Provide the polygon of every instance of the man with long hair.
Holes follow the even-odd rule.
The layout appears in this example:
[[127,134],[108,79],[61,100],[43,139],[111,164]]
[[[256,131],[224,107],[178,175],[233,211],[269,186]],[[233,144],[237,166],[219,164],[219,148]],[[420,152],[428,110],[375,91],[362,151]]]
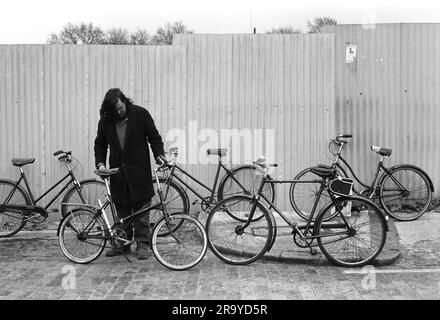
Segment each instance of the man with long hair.
[[[112,197],[119,217],[123,219],[148,203],[154,195],[150,159],[149,142],[156,162],[159,157],[164,155],[163,142],[161,137],[149,112],[140,106],[134,105],[132,101],[126,97],[120,89],[114,88],[107,91],[101,105],[97,134],[94,143],[95,164],[97,169],[101,170],[106,168],[107,151],[109,147],[109,168],[120,168],[117,174],[110,177],[110,185]],[[134,239],[137,244],[137,259],[146,259],[151,256],[150,245],[150,230],[148,212],[133,219],[133,224],[125,227],[128,239],[132,239],[134,230]],[[112,249],[106,253],[107,257],[131,252],[130,245],[118,250]]]

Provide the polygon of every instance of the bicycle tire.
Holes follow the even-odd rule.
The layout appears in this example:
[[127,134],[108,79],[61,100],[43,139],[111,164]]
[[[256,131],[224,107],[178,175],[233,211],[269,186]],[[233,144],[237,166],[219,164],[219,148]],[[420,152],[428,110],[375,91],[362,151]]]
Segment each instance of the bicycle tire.
[[[177,213],[184,213],[189,215],[190,206],[189,199],[187,194],[181,185],[167,178],[163,177],[159,177],[159,182],[161,186],[162,193],[165,198],[163,200],[166,208],[169,214],[173,215]],[[154,209],[149,211],[149,220],[152,227],[156,224],[163,219],[163,211],[158,209]],[[160,202],[159,196],[157,192],[156,193],[152,200],[152,204]],[[177,222],[171,231],[178,229],[183,222],[183,219],[181,222]],[[159,236],[164,236],[168,235],[168,232],[164,232],[159,234]],[[157,181],[153,180],[154,185],[156,186],[156,182]]]
[[[59,229],[58,241],[62,252],[70,261],[81,264],[86,264],[91,262],[98,258],[105,248],[108,236],[108,233],[105,222],[101,216],[97,215],[89,209],[79,208],[75,208],[62,220]],[[102,237],[96,243],[91,243],[92,239],[86,237],[89,235],[83,235],[83,238],[79,239],[78,237],[78,233],[82,232],[84,228],[88,227],[91,221],[95,221],[90,225],[93,227],[91,231],[95,231],[93,235]],[[81,258],[78,254],[73,253],[73,249],[80,247],[85,254],[85,244],[90,243],[90,248],[97,248],[89,255]],[[77,243],[71,248],[67,243],[68,232],[73,232],[72,238]],[[82,219],[81,216],[83,216],[84,222],[80,221]]]
[[[247,192],[244,191],[231,176],[228,172],[222,179],[218,188],[218,198],[219,202],[229,197],[242,194],[248,195],[257,194],[261,181],[258,177],[263,178],[262,173],[261,175],[255,165],[244,165],[232,169],[231,172],[235,179],[237,180],[246,188]],[[268,200],[273,203],[276,198],[275,184],[269,182],[272,178],[268,175],[267,179],[270,180],[266,182],[262,192]],[[262,218],[262,215],[258,215],[253,218],[253,220],[257,221]]]
[[[371,201],[365,198],[359,197],[341,197],[335,199],[335,202],[328,205],[320,214],[316,220],[314,231],[320,249],[329,261],[336,265],[344,267],[360,267],[372,262],[383,249],[386,239],[386,234],[387,228],[384,216],[377,206]],[[349,229],[347,227],[341,215],[343,215],[349,224]],[[333,219],[324,219],[326,214],[331,215]],[[335,210],[336,206],[342,207],[341,211]],[[335,216],[331,211],[333,210],[338,211]],[[371,249],[366,246],[370,245]]]
[[[257,206],[256,210],[260,211],[261,217],[258,221],[252,220],[246,230],[241,231],[239,228],[244,224],[244,219],[236,219],[233,217],[243,216],[249,212],[252,205],[256,200],[249,196],[237,195],[223,200],[217,204],[209,214],[207,219],[205,228],[208,238],[208,244],[212,252],[221,260],[229,264],[238,265],[244,265],[249,264],[257,260],[265,254],[273,240],[273,228],[270,216],[272,215],[261,202],[257,202]],[[233,214],[226,211],[234,210]]]
[[[19,232],[26,225],[26,221],[23,217],[23,213],[0,212],[0,238],[4,238],[9,237]],[[22,205],[22,204],[31,205],[31,201],[27,193],[23,191],[21,187],[17,186],[12,196],[7,203],[5,202],[7,197],[15,186],[14,182],[7,180],[0,180],[0,204],[9,204]]]
[[[98,204],[97,200],[99,199],[103,200],[107,192],[106,187],[104,182],[96,179],[89,179],[85,180],[79,181],[80,188],[78,190],[78,186],[74,184],[66,191],[61,203],[73,203],[94,205],[97,206]],[[61,208],[61,216],[64,217],[68,214],[70,209],[71,210],[78,207],[76,206],[71,206],[67,207],[62,205]]]
[[[195,218],[187,214],[177,213],[170,216],[170,220],[178,219],[180,225],[179,228],[171,230],[165,218],[162,218],[155,226],[152,233],[152,238],[151,242],[152,250],[157,260],[164,266],[173,270],[186,270],[195,266],[202,260],[206,253],[207,249],[207,236],[203,225]],[[161,236],[161,234],[166,234],[166,236]]]
[[[412,221],[422,216],[427,210],[432,199],[432,193],[428,179],[424,173],[411,166],[401,166],[385,174],[381,182],[379,193],[379,200],[382,207],[388,215],[397,220],[402,221]],[[399,188],[394,179],[395,179],[408,191],[407,195],[405,192],[398,195],[397,198],[391,197],[394,188]],[[416,188],[412,187],[415,185],[419,187]]]
[[[289,199],[292,206],[295,212],[303,219],[307,221],[311,213],[317,195],[320,188],[321,184],[317,183],[310,183],[292,182],[290,186],[289,193]],[[310,170],[313,168],[306,168],[300,172],[295,176],[293,180],[305,180],[303,181],[317,180],[319,177]],[[318,213],[328,205],[332,201],[326,192],[322,192],[320,199],[315,210],[315,214]],[[316,221],[317,217],[316,215],[311,221]],[[331,219],[331,216],[329,216],[325,219]]]

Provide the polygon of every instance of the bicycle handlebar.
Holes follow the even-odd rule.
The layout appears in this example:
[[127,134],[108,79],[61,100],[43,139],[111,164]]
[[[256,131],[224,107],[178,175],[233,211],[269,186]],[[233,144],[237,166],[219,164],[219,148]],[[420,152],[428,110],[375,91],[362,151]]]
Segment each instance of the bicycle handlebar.
[[65,161],[69,162],[71,161],[71,157],[72,151],[68,151],[58,150],[52,155],[57,156],[61,154],[61,156],[57,159],[60,161]]
[[72,151],[67,151],[60,150],[56,151],[53,155],[53,156],[57,156],[58,155],[63,154],[67,156],[67,155],[71,155],[72,153]]

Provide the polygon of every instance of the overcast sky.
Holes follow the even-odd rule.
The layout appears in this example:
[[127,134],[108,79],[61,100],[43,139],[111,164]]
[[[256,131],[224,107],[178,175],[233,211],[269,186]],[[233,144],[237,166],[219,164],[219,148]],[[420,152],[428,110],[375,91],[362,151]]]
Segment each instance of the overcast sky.
[[0,44],[27,43],[45,43],[50,33],[58,33],[66,23],[90,22],[104,30],[112,28],[124,28],[132,32],[138,28],[147,30],[150,35],[154,34],[159,26],[163,26],[168,22],[181,21],[196,33],[249,33],[254,26],[258,33],[263,33],[273,28],[289,25],[306,30],[306,22],[317,16],[331,16],[340,23],[345,24],[404,22],[440,22],[440,1],[436,0],[324,0],[213,0],[99,0],[3,0],[1,8],[2,15],[0,19]]

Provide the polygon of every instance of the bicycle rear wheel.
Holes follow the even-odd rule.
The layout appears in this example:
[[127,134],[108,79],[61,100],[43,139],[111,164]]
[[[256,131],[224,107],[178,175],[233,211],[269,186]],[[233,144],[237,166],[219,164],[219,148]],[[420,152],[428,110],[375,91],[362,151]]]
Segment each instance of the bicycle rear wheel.
[[[171,215],[169,221],[164,218],[157,223],[154,228],[152,234],[152,249],[155,256],[160,263],[166,267],[173,270],[186,270],[198,264],[203,258],[207,249],[207,236],[202,224],[196,219],[186,214],[179,213]],[[174,227],[176,223],[172,221],[177,221],[180,225],[176,230]]]
[[[386,240],[386,221],[383,215],[375,204],[368,199],[362,198],[341,197],[336,199],[334,203],[325,208],[317,218],[315,225],[314,233],[318,236],[317,241],[321,250],[328,260],[337,265],[345,267],[361,267],[373,261],[383,248]],[[326,220],[325,215],[333,217]]]
[[241,228],[245,225],[253,204],[255,200],[247,196],[236,196],[225,199],[217,204],[209,214],[206,223],[206,230],[208,237],[208,243],[210,248],[217,257],[223,261],[230,264],[241,265],[249,264],[259,259],[266,251],[272,240],[273,234],[273,228],[269,212],[259,201],[254,214],[262,217],[258,221],[252,220],[245,229]]
[[385,176],[381,184],[380,191],[380,202],[385,211],[392,217],[397,220],[404,221],[411,221],[416,219],[423,215],[428,208],[432,198],[432,194],[429,182],[425,174],[414,168],[407,166],[403,166],[393,170]]
[[[20,231],[26,224],[23,213],[19,212],[9,212],[6,210],[0,212],[0,238],[8,237],[13,235]],[[11,204],[14,205],[22,205],[26,204],[30,206],[31,202],[27,194],[26,194],[20,189],[15,187],[15,184],[9,181],[3,180],[0,183],[0,204],[5,205]],[[12,193],[14,187],[15,189],[14,193]]]
[[[290,202],[294,210],[299,216],[305,220],[309,219],[321,185],[320,183],[294,182],[290,185],[289,196]],[[307,168],[302,171],[295,176],[293,180],[311,181],[319,179],[319,177],[311,171],[311,168]],[[320,212],[324,208],[331,202],[331,200],[327,193],[323,192],[319,198],[315,212],[316,213]],[[325,219],[330,219],[332,216],[326,216]],[[316,215],[315,217],[312,221],[316,221]]]
[[[97,199],[103,199],[107,193],[106,187],[104,182],[99,180],[94,179],[84,180],[79,182],[80,186],[79,188],[74,184],[65,194],[63,198],[62,203],[74,203],[81,204],[98,205]],[[61,213],[62,217],[67,215],[71,209],[78,208],[77,206],[61,206]]]
[[74,208],[61,222],[58,238],[61,250],[68,259],[76,263],[84,264],[89,263],[98,258],[103,251],[105,247],[107,239],[107,231],[105,223],[102,217],[97,215],[92,211],[82,208]]
[[[256,194],[264,176],[257,168],[256,166],[248,165],[244,165],[232,169],[231,174],[227,173],[220,183],[218,190],[218,200],[221,201],[229,197],[237,195],[252,195]],[[275,199],[275,188],[274,184],[267,181],[263,187],[262,194],[273,203]],[[256,221],[262,218],[262,215],[256,214],[253,219]],[[268,177],[268,180],[272,179]]]

